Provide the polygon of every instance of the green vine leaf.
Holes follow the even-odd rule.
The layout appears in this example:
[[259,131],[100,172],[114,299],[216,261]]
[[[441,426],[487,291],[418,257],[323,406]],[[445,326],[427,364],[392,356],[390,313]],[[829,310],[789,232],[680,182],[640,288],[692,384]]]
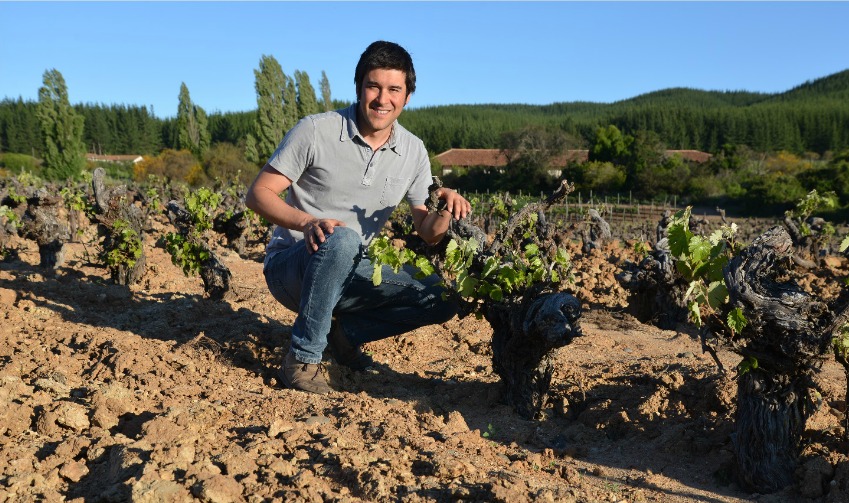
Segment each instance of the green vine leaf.
[[138,233],[130,227],[129,222],[122,219],[116,219],[113,224],[112,235],[114,247],[105,253],[105,262],[110,267],[118,267],[123,265],[132,268],[142,255],[143,247],[142,241]]
[[728,291],[724,281],[714,281],[709,284],[707,290],[707,303],[711,308],[716,309],[727,302],[728,298]]
[[747,373],[758,368],[759,366],[758,360],[754,357],[750,356],[745,358],[738,364],[737,369],[739,374],[742,375]]
[[[474,264],[479,245],[475,239],[459,240],[452,239],[446,245],[440,273],[446,286],[470,304],[471,309],[477,316],[486,301],[503,302],[505,297],[532,285],[541,283],[558,284],[571,267],[571,260],[567,251],[559,249],[545,257],[537,244],[532,243],[525,246],[521,251],[510,251],[501,257],[489,256]],[[418,256],[411,250],[394,250],[386,236],[380,236],[372,241],[367,254],[373,265],[372,282],[378,286],[382,280],[381,267],[387,265],[396,268],[405,263],[414,265],[418,270],[417,277],[423,277],[436,272],[432,263],[424,257]],[[536,218],[529,218],[528,222],[535,222]]]
[[742,331],[748,323],[743,313],[741,308],[738,307],[731,310],[728,315],[727,320],[728,327],[733,331],[731,332],[738,334],[742,332]]

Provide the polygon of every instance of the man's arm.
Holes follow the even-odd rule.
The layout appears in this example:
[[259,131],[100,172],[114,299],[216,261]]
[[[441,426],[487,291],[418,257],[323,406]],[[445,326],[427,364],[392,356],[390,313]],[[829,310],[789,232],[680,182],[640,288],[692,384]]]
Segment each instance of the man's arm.
[[434,245],[440,242],[449,228],[451,218],[459,220],[467,216],[471,211],[471,204],[453,189],[441,188],[436,192],[438,198],[446,201],[445,209],[434,213],[429,213],[424,205],[413,206],[411,210],[416,231],[423,240],[430,245]]
[[319,244],[325,241],[325,234],[332,234],[334,226],[345,226],[344,222],[333,219],[319,219],[286,203],[279,195],[291,186],[292,181],[271,166],[266,164],[253,182],[246,195],[246,206],[265,218],[270,222],[289,229],[303,232],[309,253],[317,251]]

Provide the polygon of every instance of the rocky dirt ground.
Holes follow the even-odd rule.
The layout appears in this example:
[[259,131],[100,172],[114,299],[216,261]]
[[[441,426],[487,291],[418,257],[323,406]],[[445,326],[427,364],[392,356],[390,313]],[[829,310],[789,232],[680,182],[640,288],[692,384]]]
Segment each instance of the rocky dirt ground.
[[[222,249],[222,258],[233,274],[233,299],[221,303],[204,299],[201,279],[185,277],[152,238],[147,239],[148,269],[141,284],[128,288],[110,284],[106,271],[89,264],[90,247],[70,243],[64,266],[54,271],[40,269],[35,243],[18,242],[19,258],[0,265],[0,501],[310,501],[365,501],[720,502],[849,501],[849,468],[841,423],[846,385],[841,367],[829,360],[819,376],[824,405],[808,422],[807,446],[795,486],[772,496],[746,493],[733,481],[731,449],[735,387],[733,376],[721,376],[690,328],[665,332],[625,314],[625,294],[612,277],[630,249],[616,243],[585,258],[576,253],[576,294],[584,301],[583,336],[559,351],[550,402],[541,420],[525,421],[500,401],[500,385],[492,370],[488,323],[472,317],[422,329],[366,347],[382,365],[377,374],[353,374],[330,364],[329,370],[336,393],[320,397],[280,388],[274,376],[287,346],[294,315],[267,295],[259,261]],[[810,278],[811,289],[825,288],[834,278]],[[739,357],[723,353],[722,362],[733,369]],[[846,277],[846,263],[834,260],[835,274]]]

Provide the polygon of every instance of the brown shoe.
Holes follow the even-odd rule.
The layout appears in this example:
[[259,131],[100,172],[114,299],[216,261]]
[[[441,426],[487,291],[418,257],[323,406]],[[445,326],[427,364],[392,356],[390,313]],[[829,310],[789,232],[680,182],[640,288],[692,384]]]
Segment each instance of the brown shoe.
[[326,379],[325,370],[322,363],[316,364],[308,364],[296,360],[294,353],[290,350],[286,357],[279,373],[283,385],[288,388],[318,394],[326,394],[334,390],[328,384]]
[[352,344],[349,340],[339,324],[334,322],[331,327],[330,333],[328,337],[328,343],[334,359],[338,364],[345,366],[355,371],[369,371],[374,369],[374,362],[371,357],[364,353],[360,347]]

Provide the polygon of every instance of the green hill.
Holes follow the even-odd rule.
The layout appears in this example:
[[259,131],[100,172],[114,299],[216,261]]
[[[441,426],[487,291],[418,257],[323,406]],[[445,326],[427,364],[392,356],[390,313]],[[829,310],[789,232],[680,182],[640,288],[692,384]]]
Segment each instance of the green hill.
[[[435,154],[451,148],[500,148],[502,134],[531,126],[560,130],[574,137],[577,145],[590,143],[598,127],[612,124],[630,135],[642,129],[656,132],[668,148],[716,152],[725,144],[745,145],[757,151],[834,152],[849,149],[849,74],[848,70],[806,82],[784,92],[770,94],[744,91],[709,91],[686,88],[672,88],[655,91],[612,103],[561,102],[544,105],[510,104],[451,105],[407,109],[401,119],[404,126],[420,136],[429,150]],[[158,119],[144,106],[80,104],[74,106],[85,118],[84,141],[90,150],[110,154],[154,154],[165,148],[173,148],[176,136],[174,119]],[[41,132],[35,114],[37,102],[7,99],[0,101],[0,151],[39,155],[42,149]],[[242,144],[253,126],[254,112],[216,113],[208,117],[212,141]]]
[[794,88],[778,95],[774,98],[784,101],[828,100],[833,100],[838,101],[849,100],[849,69],[821,78],[806,82]]
[[673,88],[655,91],[613,103],[566,102],[547,105],[496,104],[438,106],[407,110],[401,122],[421,137],[431,151],[440,152],[450,148],[497,148],[501,134],[529,125],[560,129],[585,142],[590,141],[598,126],[612,124],[630,135],[639,130],[654,130],[671,149],[696,149],[715,153],[726,143],[746,145],[758,151],[786,150],[799,153],[810,151],[819,153],[849,149],[849,69],[835,74],[808,82],[782,93],[760,93],[744,91],[708,91],[686,88]]

